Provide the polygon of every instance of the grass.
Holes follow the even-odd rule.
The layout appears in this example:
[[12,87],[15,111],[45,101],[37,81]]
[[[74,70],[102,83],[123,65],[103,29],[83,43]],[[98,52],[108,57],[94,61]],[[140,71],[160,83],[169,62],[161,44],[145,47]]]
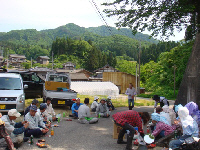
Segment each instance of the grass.
[[[116,99],[112,99],[112,102],[115,107],[128,107],[128,101],[126,96],[121,97],[120,95],[119,98]],[[152,100],[147,100],[139,99],[141,100],[136,100],[135,102],[135,106],[152,106],[154,105],[154,101]],[[79,97],[81,101],[81,103],[84,103],[84,99],[87,98],[91,99],[90,100],[90,105],[91,105],[94,99],[94,96],[88,95],[82,95],[78,94],[77,97]],[[33,99],[26,99],[25,107],[29,106],[31,103]],[[100,98],[98,99],[107,98],[107,95],[96,95]],[[43,101],[43,99],[42,98],[38,98],[36,99],[40,102],[38,103],[42,103]]]

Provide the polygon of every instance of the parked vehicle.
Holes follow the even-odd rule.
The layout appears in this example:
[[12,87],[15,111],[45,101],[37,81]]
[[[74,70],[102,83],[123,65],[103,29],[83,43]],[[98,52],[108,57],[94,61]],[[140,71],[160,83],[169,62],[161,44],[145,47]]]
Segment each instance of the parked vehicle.
[[70,109],[75,100],[77,96],[77,92],[74,91],[70,89],[71,84],[71,80],[68,74],[61,74],[48,72],[46,76],[45,85],[44,83],[43,92],[43,100],[45,103],[47,98],[51,98],[52,100],[52,104],[65,105],[70,106]]
[[43,95],[43,85],[45,81],[40,78],[36,73],[27,71],[10,70],[7,72],[11,73],[15,73],[20,74],[23,80],[23,84],[26,85],[24,84],[28,85],[28,88],[24,90],[26,98],[28,99],[33,98],[41,98]]
[[23,113],[24,112],[25,102],[25,98],[24,89],[28,88],[28,85],[23,85],[23,81],[21,76],[20,74],[8,73],[0,73],[0,112],[8,112],[8,110],[13,109],[17,109],[18,111]]

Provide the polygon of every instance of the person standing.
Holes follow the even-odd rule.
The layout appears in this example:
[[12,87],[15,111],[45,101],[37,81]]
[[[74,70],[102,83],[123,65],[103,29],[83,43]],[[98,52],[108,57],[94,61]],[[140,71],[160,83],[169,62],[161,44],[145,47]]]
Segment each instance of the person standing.
[[[128,94],[128,102],[129,110],[133,110],[132,109],[134,106],[134,95],[136,95],[136,91],[131,82],[129,85],[129,89],[128,87],[125,93],[127,96]],[[132,102],[132,107],[131,105]]]

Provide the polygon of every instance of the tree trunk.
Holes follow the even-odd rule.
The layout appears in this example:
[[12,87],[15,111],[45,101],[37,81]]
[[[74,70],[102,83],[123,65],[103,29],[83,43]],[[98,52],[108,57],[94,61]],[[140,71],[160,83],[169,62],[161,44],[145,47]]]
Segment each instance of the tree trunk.
[[183,77],[179,90],[176,102],[175,101],[175,105],[180,104],[184,105],[191,101],[195,102],[196,103],[200,106],[200,34],[199,32],[196,36],[195,42],[193,47],[191,55],[188,61],[188,63]]

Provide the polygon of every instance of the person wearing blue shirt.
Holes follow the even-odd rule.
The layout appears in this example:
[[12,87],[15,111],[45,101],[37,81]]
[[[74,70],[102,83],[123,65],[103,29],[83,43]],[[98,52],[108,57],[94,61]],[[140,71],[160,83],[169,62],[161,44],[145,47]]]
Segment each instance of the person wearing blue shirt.
[[185,107],[181,107],[180,109],[179,107],[178,113],[181,123],[183,131],[183,135],[178,139],[170,141],[169,146],[169,150],[171,150],[175,149],[180,148],[180,146],[186,141],[184,140],[190,137],[198,137],[199,133],[199,130],[197,122],[189,115],[189,112],[187,108]]
[[73,104],[71,108],[72,112],[72,116],[75,118],[73,119],[77,119],[78,117],[78,110],[81,105],[82,105],[84,104],[80,103],[80,98],[76,98],[76,103]]

